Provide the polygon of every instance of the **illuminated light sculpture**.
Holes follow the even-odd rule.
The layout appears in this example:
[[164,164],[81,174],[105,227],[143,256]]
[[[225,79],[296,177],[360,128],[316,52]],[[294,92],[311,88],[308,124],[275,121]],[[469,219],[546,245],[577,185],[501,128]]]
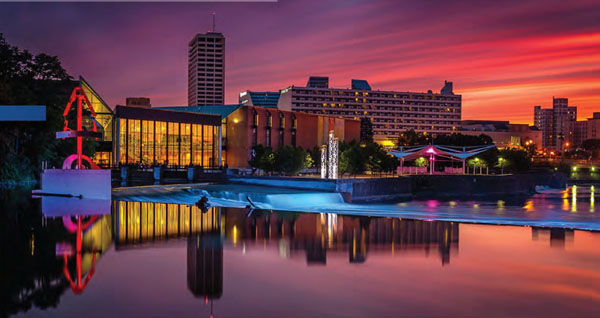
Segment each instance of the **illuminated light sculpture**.
[[334,136],[334,131],[329,131],[328,145],[321,145],[321,178],[324,179],[328,178],[331,179],[338,179],[338,169],[339,147],[339,140]]
[[[72,92],[69,100],[63,113],[63,117],[65,118],[63,131],[57,132],[55,137],[58,139],[71,138],[75,137],[77,145],[77,153],[73,158],[73,155],[69,156],[63,163],[63,169],[71,169],[71,166],[76,158],[77,162],[76,169],[82,169],[86,168],[82,164],[82,160],[86,160],[90,165],[92,169],[100,169],[97,165],[93,164],[89,157],[82,154],[82,147],[83,137],[102,138],[102,133],[97,132],[97,125],[95,120],[96,114],[90,102],[81,87],[75,87]],[[66,118],[74,102],[77,102],[76,110],[77,112],[77,117],[76,130],[73,130],[68,127],[68,121]],[[92,131],[84,130],[83,127],[83,105],[84,101],[92,116]]]
[[327,147],[326,145],[322,145],[321,150],[321,178],[323,179],[327,178],[327,171],[328,167],[327,160]]
[[332,147],[332,156],[330,159],[331,170],[332,172],[330,178],[331,179],[337,179],[338,177],[338,166],[339,146],[339,142],[338,138],[334,138],[333,144]]
[[339,141],[335,136],[333,130],[329,132],[328,147],[327,145],[328,151],[328,165],[327,177],[330,179],[337,179],[338,175],[338,145]]

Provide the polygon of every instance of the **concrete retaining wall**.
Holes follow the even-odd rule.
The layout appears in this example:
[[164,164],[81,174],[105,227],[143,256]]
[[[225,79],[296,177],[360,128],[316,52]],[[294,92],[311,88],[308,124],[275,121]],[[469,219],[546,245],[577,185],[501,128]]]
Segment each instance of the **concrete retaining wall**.
[[559,173],[544,172],[526,174],[497,176],[491,175],[420,175],[404,176],[393,178],[365,178],[332,180],[315,178],[252,176],[229,176],[229,181],[235,183],[320,191],[341,193],[347,202],[362,202],[407,199],[418,197],[438,198],[443,197],[474,197],[504,195],[529,195],[535,192],[536,186],[546,186],[560,188],[566,186],[566,175]]
[[235,183],[258,185],[276,187],[341,193],[347,202],[360,202],[403,199],[407,199],[412,196],[410,179],[404,177],[398,178],[371,178],[341,179],[335,180],[314,178],[280,177],[246,176],[242,177],[230,176],[229,181]]

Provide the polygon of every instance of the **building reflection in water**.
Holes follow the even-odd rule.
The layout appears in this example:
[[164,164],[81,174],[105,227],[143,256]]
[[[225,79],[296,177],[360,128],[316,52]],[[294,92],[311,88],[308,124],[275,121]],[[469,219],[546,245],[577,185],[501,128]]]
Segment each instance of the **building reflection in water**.
[[221,237],[217,231],[216,233],[198,234],[193,235],[188,238],[187,253],[187,278],[188,288],[193,295],[197,297],[201,297],[207,300],[212,299],[218,299],[222,296],[223,288],[223,242]]
[[366,263],[369,253],[387,253],[394,254],[422,250],[428,255],[437,249],[442,265],[449,264],[452,251],[457,251],[459,236],[458,223],[441,221],[404,220],[397,218],[378,218],[329,214],[261,211],[254,211],[249,217],[244,210],[229,208],[213,208],[204,214],[198,207],[188,205],[142,202],[113,201],[113,224],[116,249],[135,247],[142,243],[155,242],[170,238],[189,237],[190,242],[194,241],[198,249],[205,249],[209,246],[222,246],[223,242],[212,243],[216,236],[225,238],[235,247],[245,249],[255,243],[260,243],[265,246],[270,245],[283,257],[292,257],[298,251],[305,252],[307,265],[323,265],[327,263],[328,252],[339,254],[345,250],[350,263]]
[[560,248],[564,248],[566,245],[566,243],[572,243],[574,239],[574,231],[569,229],[556,228],[552,228],[532,227],[532,240],[537,241],[548,240],[551,247]]

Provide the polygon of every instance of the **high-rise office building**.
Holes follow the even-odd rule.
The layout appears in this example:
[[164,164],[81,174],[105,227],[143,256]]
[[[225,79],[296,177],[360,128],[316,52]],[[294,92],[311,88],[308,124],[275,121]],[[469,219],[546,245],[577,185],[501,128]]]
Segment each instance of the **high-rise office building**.
[[542,145],[541,143],[542,148],[547,148],[551,146],[553,138],[552,139],[553,116],[553,109],[542,109],[541,106],[534,106],[534,126],[538,128],[542,133]]
[[433,93],[431,90],[425,93],[373,90],[367,81],[354,79],[350,88],[331,88],[325,85],[329,79],[312,77],[309,81],[307,87],[292,86],[282,90],[278,102],[278,108],[288,110],[348,118],[358,119],[364,117],[368,118],[373,124],[374,139],[379,142],[394,142],[403,131],[414,130],[421,133],[434,134],[448,134],[460,131],[461,111],[461,95],[453,94],[451,82],[446,82],[440,93]]
[[575,146],[577,142],[581,140],[582,136],[577,134],[577,131],[584,131],[583,126],[576,124],[577,120],[577,106],[568,106],[568,98],[553,98],[553,107],[550,109],[542,109],[541,106],[534,106],[534,125],[542,131],[542,148],[550,148],[558,150],[563,150],[567,144],[567,147]]
[[224,89],[225,51],[225,38],[222,33],[212,32],[208,32],[204,34],[198,34],[189,42],[188,59],[188,106],[205,105],[224,105]]

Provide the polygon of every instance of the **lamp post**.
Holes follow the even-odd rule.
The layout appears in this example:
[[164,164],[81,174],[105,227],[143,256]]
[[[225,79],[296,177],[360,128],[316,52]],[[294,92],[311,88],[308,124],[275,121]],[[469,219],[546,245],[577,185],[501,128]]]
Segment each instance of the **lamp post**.
[[505,159],[501,157],[498,158],[501,169],[501,174],[503,174],[503,167]]

